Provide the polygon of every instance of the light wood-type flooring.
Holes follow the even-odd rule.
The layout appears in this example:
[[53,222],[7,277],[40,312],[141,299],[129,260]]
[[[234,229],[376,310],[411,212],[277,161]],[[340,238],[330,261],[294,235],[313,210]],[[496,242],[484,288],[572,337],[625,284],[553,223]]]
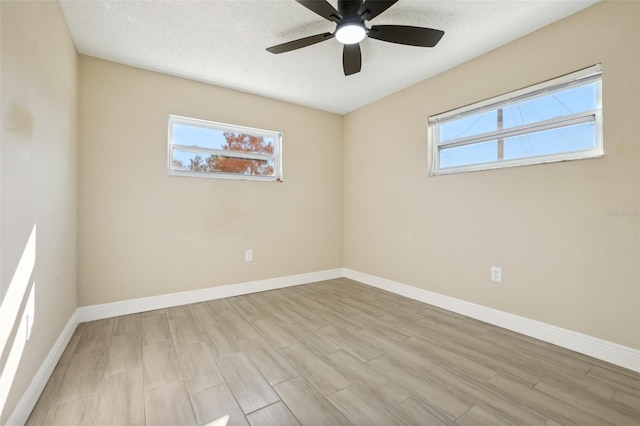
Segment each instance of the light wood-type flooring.
[[201,425],[227,417],[229,425],[555,425],[640,425],[640,374],[435,307],[345,279],[322,282],[79,324],[27,424],[76,425],[121,425],[132,424]]

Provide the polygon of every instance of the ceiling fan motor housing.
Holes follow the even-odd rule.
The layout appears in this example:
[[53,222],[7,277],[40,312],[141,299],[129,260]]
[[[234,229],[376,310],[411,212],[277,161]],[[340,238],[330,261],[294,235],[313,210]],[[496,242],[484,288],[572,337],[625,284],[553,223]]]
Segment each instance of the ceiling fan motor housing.
[[342,22],[351,22],[353,23],[362,21],[357,13],[363,2],[360,0],[338,0],[338,10],[342,15],[343,19]]
[[335,33],[336,38],[340,43],[347,44],[353,44],[361,41],[368,35],[368,29],[364,24],[364,17],[360,17],[359,10],[362,5],[362,1],[358,0],[338,0],[338,12],[343,16],[339,19]]

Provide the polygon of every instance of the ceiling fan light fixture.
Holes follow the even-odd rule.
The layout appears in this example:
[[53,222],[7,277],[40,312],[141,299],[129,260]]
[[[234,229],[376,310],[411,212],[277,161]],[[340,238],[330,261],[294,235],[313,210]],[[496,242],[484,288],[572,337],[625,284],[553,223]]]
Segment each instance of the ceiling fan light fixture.
[[335,36],[338,41],[343,44],[353,44],[358,43],[363,40],[366,36],[366,31],[363,25],[353,24],[347,24],[345,25],[340,25],[336,31]]

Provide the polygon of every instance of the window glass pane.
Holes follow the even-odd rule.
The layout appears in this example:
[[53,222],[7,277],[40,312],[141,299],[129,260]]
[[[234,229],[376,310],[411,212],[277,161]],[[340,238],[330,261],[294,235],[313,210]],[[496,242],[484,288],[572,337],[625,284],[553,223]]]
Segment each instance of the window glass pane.
[[265,176],[275,176],[275,163],[273,159],[258,160],[254,159],[244,159],[214,155],[210,155],[185,151],[173,150],[172,165],[172,170],[209,173],[226,173],[242,175]]
[[178,124],[173,124],[173,143],[178,145],[191,146],[213,149],[225,149],[237,151],[266,153],[273,154],[274,150],[274,141],[272,137],[266,137],[256,136],[244,133],[228,132],[221,130],[190,125]]
[[529,134],[505,139],[504,144],[504,159],[507,160],[577,151],[592,149],[596,147],[596,127],[594,122],[589,122],[576,125]]
[[[597,86],[600,82],[593,82],[585,85],[564,89],[558,92],[546,94],[512,104],[502,106],[503,113],[502,124],[503,129],[529,124],[570,115],[577,113],[593,110],[597,108]],[[489,132],[498,130],[498,108],[445,122],[439,125],[440,142],[446,142],[454,139],[470,137]]]
[[594,122],[588,122],[575,125],[528,134],[504,139],[503,148],[503,160],[498,160],[498,145],[497,140],[440,150],[440,168],[456,167],[532,157],[537,157],[549,155],[593,149],[596,147],[596,127]]
[[269,137],[254,136],[242,133],[235,133],[225,132],[223,135],[226,142],[222,149],[228,149],[236,151],[263,153],[273,154],[274,150],[274,143],[273,138]]
[[220,130],[190,125],[178,124],[173,124],[173,143],[175,144],[189,146],[196,146],[213,149],[223,149],[223,147],[227,142],[224,136],[224,132]]
[[597,108],[597,81],[586,85],[567,89],[559,92],[552,93],[504,107],[503,112],[503,128],[508,128],[566,116],[581,112],[593,110]]
[[469,137],[488,132],[497,130],[497,114],[496,110],[489,110],[491,111],[486,111],[466,117],[453,120],[439,125],[440,141],[443,142],[459,138]]
[[440,168],[445,168],[463,166],[491,162],[495,162],[497,159],[497,142],[494,140],[481,143],[445,149],[440,150]]

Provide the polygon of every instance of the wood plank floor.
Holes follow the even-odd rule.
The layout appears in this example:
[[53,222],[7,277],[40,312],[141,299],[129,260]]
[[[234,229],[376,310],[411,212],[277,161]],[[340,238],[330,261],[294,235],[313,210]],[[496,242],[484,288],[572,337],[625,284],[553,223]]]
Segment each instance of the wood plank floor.
[[447,311],[345,279],[334,280],[79,324],[29,419],[28,425],[121,425],[132,424],[201,425],[226,417],[229,425],[539,425],[640,425],[640,374]]

